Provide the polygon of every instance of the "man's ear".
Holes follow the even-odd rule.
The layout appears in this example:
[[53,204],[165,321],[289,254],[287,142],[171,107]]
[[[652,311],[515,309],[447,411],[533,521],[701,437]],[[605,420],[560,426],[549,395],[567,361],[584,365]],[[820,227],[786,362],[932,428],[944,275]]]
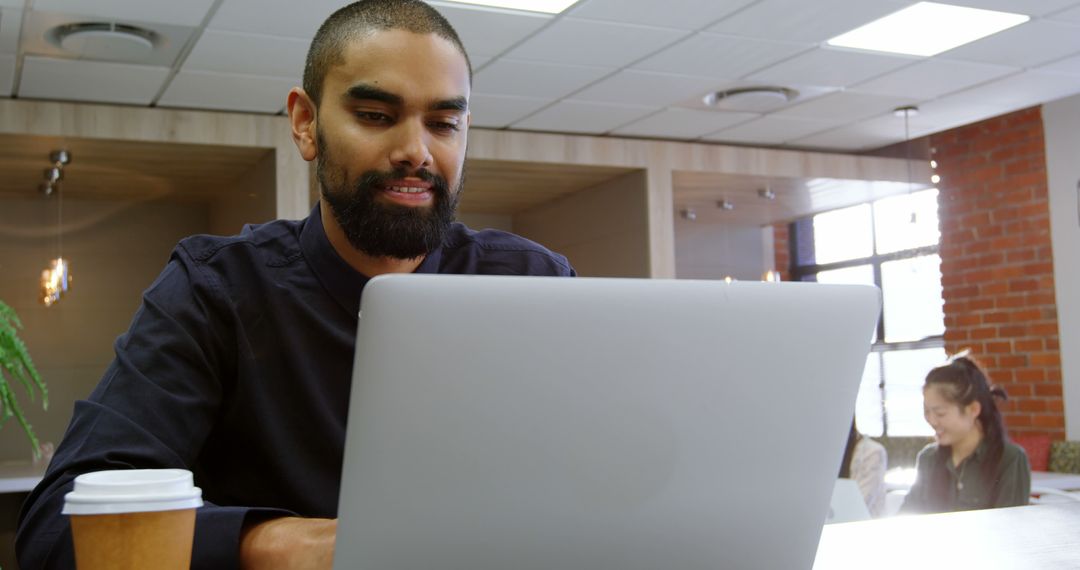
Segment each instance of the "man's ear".
[[318,146],[316,141],[317,107],[306,92],[301,87],[293,87],[287,97],[287,109],[291,130],[292,137],[304,161],[311,161],[315,159],[318,153]]

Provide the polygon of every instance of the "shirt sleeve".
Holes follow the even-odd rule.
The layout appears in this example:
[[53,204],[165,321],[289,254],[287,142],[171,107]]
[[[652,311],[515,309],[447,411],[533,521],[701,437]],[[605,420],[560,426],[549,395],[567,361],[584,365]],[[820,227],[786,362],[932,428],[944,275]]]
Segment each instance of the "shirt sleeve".
[[996,487],[997,491],[992,503],[992,507],[1002,507],[1021,506],[1029,504],[1031,491],[1031,477],[1030,468],[1026,454],[1021,449],[1017,449],[1015,453],[1006,453],[1005,455],[1008,459],[1002,467],[1001,472],[1001,479]]
[[907,494],[899,512],[903,514],[911,514],[929,512],[929,482],[931,465],[929,448],[924,448],[918,455],[916,461],[916,480]]
[[856,457],[852,463],[851,476],[857,483],[871,513],[875,517],[880,516],[884,510],[885,494],[884,474],[887,468],[887,453],[884,447],[873,440],[864,437],[858,441],[856,449]]
[[[197,265],[179,246],[163,272],[146,292],[130,327],[115,343],[115,358],[88,400],[76,402],[71,422],[42,482],[31,492],[20,513],[16,546],[19,564],[26,569],[74,568],[69,518],[61,514],[65,494],[71,490],[76,475],[100,470],[142,468],[177,468],[192,469],[211,430],[234,366],[235,350],[229,351],[230,325],[228,304],[217,283]],[[217,506],[209,502],[197,511],[192,568],[234,568],[238,566],[239,538],[244,521],[254,513],[250,508]],[[275,512],[258,510],[260,517]]]

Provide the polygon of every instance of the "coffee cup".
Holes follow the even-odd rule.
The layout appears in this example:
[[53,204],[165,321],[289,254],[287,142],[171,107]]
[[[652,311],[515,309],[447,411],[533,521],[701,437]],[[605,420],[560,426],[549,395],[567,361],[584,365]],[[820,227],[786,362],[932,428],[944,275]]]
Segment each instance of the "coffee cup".
[[202,505],[201,490],[194,486],[191,471],[179,469],[134,469],[92,472],[76,477],[73,491],[66,495],[62,514],[70,515],[75,551],[76,565],[79,570],[128,570],[152,568],[166,570],[190,568],[195,521],[195,509]]

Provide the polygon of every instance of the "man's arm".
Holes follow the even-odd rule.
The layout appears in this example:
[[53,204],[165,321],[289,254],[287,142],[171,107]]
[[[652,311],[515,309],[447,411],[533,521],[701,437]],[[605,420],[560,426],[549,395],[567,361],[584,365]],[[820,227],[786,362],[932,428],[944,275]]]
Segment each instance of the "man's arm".
[[282,517],[246,525],[242,531],[240,545],[240,568],[244,570],[283,569],[306,570],[326,570],[332,567],[337,521],[332,519],[310,519],[295,517]]
[[[87,401],[76,402],[72,420],[42,483],[30,494],[20,514],[16,549],[22,568],[74,568],[69,521],[60,513],[64,495],[71,490],[76,475],[99,470],[141,468],[192,468],[217,418],[226,385],[235,367],[235,354],[229,351],[232,326],[220,288],[178,247],[165,270],[148,290],[128,332],[115,342],[116,357]],[[209,503],[198,511],[192,568],[236,568],[241,530],[252,509],[241,507],[223,507]],[[290,512],[258,510],[263,515],[287,516]]]

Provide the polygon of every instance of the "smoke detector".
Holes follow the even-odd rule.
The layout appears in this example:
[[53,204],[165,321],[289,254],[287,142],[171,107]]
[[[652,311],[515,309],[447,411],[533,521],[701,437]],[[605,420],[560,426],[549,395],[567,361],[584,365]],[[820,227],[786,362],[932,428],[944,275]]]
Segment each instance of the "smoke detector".
[[702,97],[704,104],[708,106],[723,110],[736,111],[769,111],[780,107],[795,99],[800,94],[797,90],[785,87],[775,86],[751,86],[711,92]]
[[154,31],[133,25],[110,22],[78,22],[64,24],[51,29],[49,35],[50,42],[70,55],[83,59],[138,62],[145,61],[151,56],[160,40],[159,35]]

